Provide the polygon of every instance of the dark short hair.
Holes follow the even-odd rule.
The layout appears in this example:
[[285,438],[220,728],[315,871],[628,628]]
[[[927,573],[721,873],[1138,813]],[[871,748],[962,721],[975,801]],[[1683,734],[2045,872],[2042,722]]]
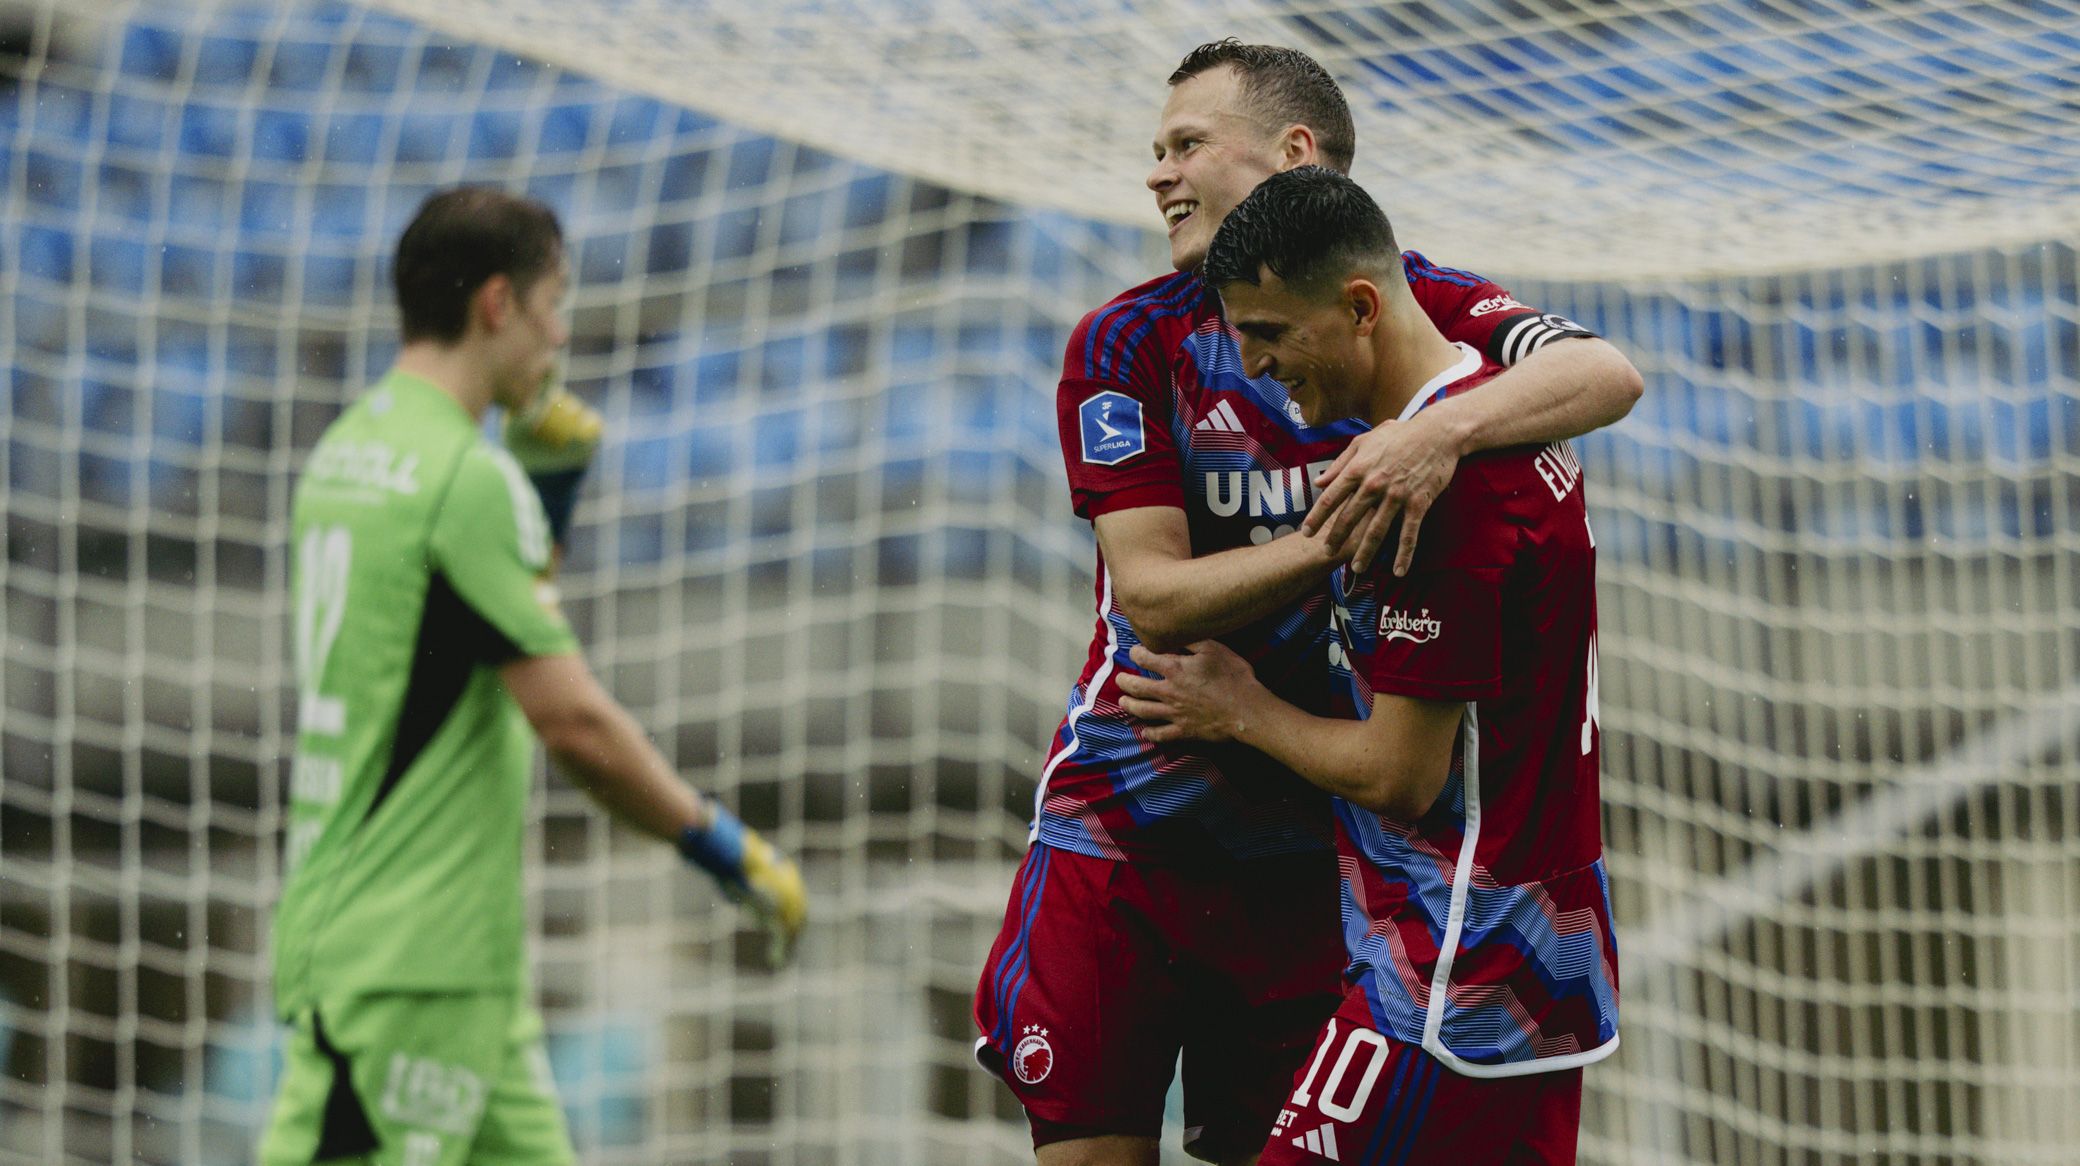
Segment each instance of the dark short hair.
[[1276,129],[1298,123],[1311,129],[1326,166],[1345,173],[1350,169],[1356,147],[1354,123],[1344,95],[1332,77],[1318,62],[1299,50],[1275,45],[1245,44],[1231,37],[1201,45],[1186,55],[1167,81],[1172,86],[1224,64],[1234,68],[1242,80],[1245,97],[1258,117]]
[[1204,266],[1204,280],[1216,289],[1238,281],[1257,285],[1265,268],[1289,284],[1308,286],[1327,279],[1339,279],[1360,270],[1398,270],[1400,252],[1387,216],[1363,188],[1346,176],[1323,167],[1307,166],[1269,176],[1228,214],[1210,243]]
[[554,267],[562,252],[562,232],[554,211],[538,201],[489,187],[467,186],[438,191],[425,200],[399,240],[394,258],[393,275],[404,340],[458,341],[466,331],[470,298],[492,276],[504,273],[521,293]]

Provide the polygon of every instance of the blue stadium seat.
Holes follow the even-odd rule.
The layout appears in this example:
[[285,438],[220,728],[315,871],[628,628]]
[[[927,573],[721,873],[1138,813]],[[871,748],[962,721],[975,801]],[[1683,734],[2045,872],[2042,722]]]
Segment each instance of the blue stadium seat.
[[763,137],[749,137],[733,143],[728,151],[728,166],[725,182],[729,189],[765,186],[770,178],[777,158],[777,144],[774,139]]
[[715,216],[712,224],[713,238],[712,252],[715,258],[721,260],[735,260],[749,258],[757,249],[759,227],[762,215],[759,208],[747,207],[723,212]]
[[259,55],[259,44],[254,40],[246,37],[210,35],[201,39],[196,58],[194,81],[198,87],[242,88],[250,83]]
[[136,395],[128,384],[117,384],[101,378],[87,377],[78,383],[80,424],[87,433],[126,438],[135,432],[138,413],[135,403]]
[[124,29],[119,68],[126,76],[170,82],[176,79],[180,70],[183,42],[178,32],[145,24],[133,23]]
[[658,138],[667,121],[667,111],[660,103],[647,97],[627,96],[614,102],[607,132],[607,143],[614,145],[648,143]]
[[803,387],[808,380],[808,344],[805,336],[774,336],[760,347],[760,393],[768,399],[779,400],[799,399]]
[[623,469],[623,488],[634,490],[662,490],[674,484],[671,450],[673,440],[666,436],[632,434],[622,442],[620,453]]
[[[347,46],[342,85],[347,91],[385,97],[396,91],[407,78],[404,72],[404,50],[400,44],[380,40],[358,40]],[[382,30],[376,30],[376,36],[383,36]]]
[[493,53],[486,76],[486,88],[491,91],[515,90],[522,91],[530,90],[539,84],[545,67],[530,58],[508,52]]
[[542,153],[568,153],[584,149],[589,141],[595,106],[591,102],[577,103],[566,101],[544,110],[537,148]]
[[892,176],[882,173],[868,173],[847,184],[844,226],[850,228],[869,226],[886,218],[890,212],[889,202],[894,180]]
[[96,212],[101,221],[97,226],[107,230],[134,231],[153,222],[156,214],[155,200],[153,196],[154,176],[148,171],[113,162],[104,161],[99,168],[97,183]]
[[794,464],[804,449],[805,409],[798,406],[790,406],[766,411],[756,416],[752,423],[753,464],[756,469],[768,471],[785,471]]
[[519,152],[523,126],[523,116],[516,110],[481,110],[472,117],[467,148],[469,158],[473,161],[505,160],[514,157]]
[[[168,130],[167,106],[158,99],[120,90],[109,94],[107,99],[106,138],[111,145],[156,152]],[[0,101],[0,106],[13,105]]]
[[645,271],[652,274],[686,271],[692,264],[694,229],[691,223],[677,222],[658,222],[648,228],[645,264]]
[[160,253],[159,293],[163,296],[175,299],[207,300],[215,296],[218,253],[215,248],[168,244]]
[[275,92],[306,93],[318,90],[328,83],[337,46],[320,42],[284,40],[275,43],[268,79],[268,87]]
[[55,142],[53,151],[33,150],[26,156],[26,201],[31,206],[69,215],[77,211],[84,201],[84,164],[76,158],[55,151],[59,148]]
[[96,290],[120,293],[131,297],[142,298],[146,293],[146,248],[141,242],[114,236],[104,236],[93,241],[90,248],[89,263],[90,278]]
[[218,158],[230,158],[236,151],[239,115],[234,105],[217,105],[198,100],[192,100],[180,110],[179,149],[185,154]]
[[241,249],[232,254],[232,280],[234,293],[244,299],[263,302],[280,302],[286,288],[286,257],[281,251]]
[[311,131],[311,116],[301,110],[279,109],[262,109],[255,114],[252,151],[256,159],[287,162],[302,162],[308,155]]
[[697,420],[695,425],[686,436],[687,451],[686,466],[689,477],[698,480],[726,479],[737,470],[736,433],[728,424]]
[[323,123],[324,157],[327,162],[370,165],[377,163],[383,131],[383,118],[376,114],[335,112]]
[[240,190],[239,230],[242,236],[256,236],[263,240],[276,240],[289,237],[296,229],[298,189],[290,184],[249,179]]
[[777,241],[782,247],[811,243],[827,234],[824,228],[824,191],[806,191],[790,197],[780,205],[780,234]]
[[931,382],[899,381],[890,385],[880,404],[878,421],[883,440],[893,457],[921,449],[927,440],[931,425]]
[[[36,136],[55,143],[87,140],[93,132],[94,97],[89,93],[57,81],[42,81],[35,86],[33,112]],[[10,93],[9,102],[18,102],[19,98]]]
[[315,236],[360,240],[366,232],[365,223],[371,191],[364,185],[345,183],[329,183],[316,186],[313,193],[312,229]]
[[164,369],[151,393],[152,432],[155,438],[154,448],[163,448],[170,445],[198,448],[206,441],[205,425],[212,388],[199,378],[177,369]]
[[401,116],[395,124],[396,142],[392,157],[400,163],[437,163],[445,160],[450,152],[450,141],[457,119],[451,112],[443,111],[409,112]]
[[361,262],[357,257],[311,253],[303,256],[303,297],[310,303],[341,307],[353,305]]
[[576,278],[581,283],[615,283],[623,278],[630,249],[631,237],[627,232],[615,234],[594,235],[578,240],[578,260],[576,264]]
[[26,276],[61,285],[69,284],[73,277],[75,258],[74,240],[70,233],[54,227],[24,225],[19,231],[19,262],[21,272]]
[[660,200],[667,204],[695,198],[700,194],[712,155],[707,149],[696,149],[675,154],[664,163],[658,192]]
[[83,449],[78,456],[78,489],[85,500],[106,505],[128,508],[134,504],[136,484],[139,478],[138,468],[130,459]]

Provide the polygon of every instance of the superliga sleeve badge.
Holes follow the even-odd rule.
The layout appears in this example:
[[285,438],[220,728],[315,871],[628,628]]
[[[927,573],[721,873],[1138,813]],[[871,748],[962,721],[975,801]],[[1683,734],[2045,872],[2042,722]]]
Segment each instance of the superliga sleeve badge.
[[1083,461],[1090,464],[1115,465],[1145,451],[1142,405],[1137,399],[1120,392],[1108,390],[1089,397],[1079,406]]

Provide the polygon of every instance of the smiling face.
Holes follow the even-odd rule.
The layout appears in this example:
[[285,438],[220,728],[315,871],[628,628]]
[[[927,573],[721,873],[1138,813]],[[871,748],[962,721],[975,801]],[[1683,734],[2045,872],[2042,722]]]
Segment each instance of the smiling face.
[[1267,130],[1251,112],[1242,76],[1231,66],[1223,65],[1180,81],[1171,90],[1154,143],[1155,164],[1146,180],[1169,232],[1173,268],[1182,271],[1198,268],[1221,221],[1265,177],[1311,158],[1291,158],[1278,130]]
[[1226,316],[1239,335],[1244,369],[1252,377],[1268,376],[1281,382],[1309,425],[1367,414],[1373,365],[1364,338],[1371,333],[1366,320],[1377,321],[1377,301],[1369,301],[1360,287],[1372,288],[1367,281],[1355,279],[1340,287],[1314,288],[1293,286],[1265,268],[1259,285],[1237,280],[1220,288]]

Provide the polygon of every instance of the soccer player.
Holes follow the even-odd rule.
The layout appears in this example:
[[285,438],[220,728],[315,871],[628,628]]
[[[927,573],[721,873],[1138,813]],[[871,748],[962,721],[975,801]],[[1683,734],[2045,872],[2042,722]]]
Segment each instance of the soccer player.
[[[1579,465],[1563,443],[1499,450],[1465,459],[1432,510],[1431,529],[1405,576],[1380,569],[1338,571],[1330,586],[1353,719],[1316,717],[1271,693],[1238,655],[1210,640],[1177,655],[1134,650],[1148,676],[1123,676],[1124,704],[1158,743],[1190,738],[1253,746],[1335,796],[1349,990],[1302,1068],[1259,1161],[1268,1164],[1373,1161],[1426,1164],[1574,1162],[1584,1067],[1617,1048],[1617,960],[1600,832],[1594,555]],[[1222,294],[1246,370],[1287,384],[1309,423],[1348,415],[1378,423],[1416,415],[1496,374],[1479,352],[1444,337],[1409,294],[1391,227],[1375,203],[1349,178],[1313,166],[1270,178],[1230,213],[1208,252],[1205,279]]]
[[568,279],[559,224],[548,207],[492,189],[458,187],[429,197],[398,242],[394,274],[404,342],[394,367],[329,427],[309,456],[293,500],[291,584],[299,700],[286,859],[290,872],[274,922],[275,1005],[291,1029],[281,1084],[259,1154],[268,1166],[347,1160],[395,1166],[570,1163],[574,1156],[548,1073],[523,955],[522,836],[531,781],[531,727],[557,763],[624,823],[676,846],[758,916],[780,955],[802,926],[806,902],[797,868],[721,805],[690,790],[586,667],[549,577],[560,532],[515,456],[484,438],[479,422],[493,404],[531,423],[508,426],[509,443],[539,462],[551,498],[565,518],[598,418],[566,395],[532,409],[568,336],[563,306]]
[[1344,955],[1337,928],[1333,833],[1328,798],[1255,750],[1236,745],[1143,741],[1118,698],[1136,644],[1169,649],[1221,634],[1282,697],[1322,712],[1331,707],[1327,578],[1354,532],[1362,559],[1407,486],[1404,561],[1425,499],[1443,487],[1462,451],[1569,437],[1623,417],[1640,389],[1629,361],[1572,323],[1528,309],[1497,285],[1406,255],[1406,292],[1455,339],[1516,366],[1476,392],[1371,432],[1329,488],[1377,476],[1394,487],[1376,511],[1366,490],[1344,503],[1369,517],[1293,538],[1294,527],[1324,519],[1312,477],[1333,465],[1366,425],[1346,419],[1299,420],[1284,385],[1244,373],[1234,334],[1196,271],[1224,215],[1267,175],[1315,162],[1347,168],[1355,133],[1340,90],[1315,61],[1292,49],[1220,41],[1194,50],[1171,77],[1148,183],[1168,224],[1174,273],[1131,290],[1087,316],[1070,338],[1058,400],[1063,448],[1076,513],[1094,523],[1099,550],[1095,639],[1039,779],[1033,837],[976,993],[977,1059],[1004,1079],[1025,1106],[1042,1166],[1155,1163],[1166,1092],[1182,1052],[1187,1150],[1211,1162],[1251,1161],[1323,1019],[1337,1006]]

